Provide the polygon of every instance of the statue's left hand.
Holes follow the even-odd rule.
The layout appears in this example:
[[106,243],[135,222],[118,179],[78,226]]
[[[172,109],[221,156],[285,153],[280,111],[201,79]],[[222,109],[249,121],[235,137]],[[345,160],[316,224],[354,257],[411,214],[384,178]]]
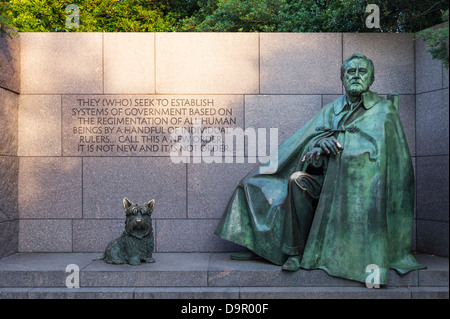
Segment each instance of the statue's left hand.
[[[320,167],[323,165],[323,161],[325,157],[329,155],[320,147],[315,147],[310,151],[303,157],[302,162],[306,162],[316,168]],[[322,154],[324,156],[321,158]]]

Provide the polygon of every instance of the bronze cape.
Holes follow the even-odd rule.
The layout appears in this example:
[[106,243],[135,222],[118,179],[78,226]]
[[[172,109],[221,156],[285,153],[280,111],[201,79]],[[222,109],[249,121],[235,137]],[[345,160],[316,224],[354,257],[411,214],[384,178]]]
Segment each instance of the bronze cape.
[[331,275],[362,282],[367,279],[366,266],[374,264],[380,268],[380,284],[387,284],[389,269],[395,269],[400,275],[422,267],[410,253],[414,214],[414,176],[409,150],[397,110],[390,101],[380,97],[377,93],[369,91],[362,95],[363,103],[342,122],[336,120],[346,104],[346,95],[327,105],[306,124],[279,146],[278,153],[278,168],[274,174],[260,174],[259,166],[248,174],[237,187],[215,232],[219,237],[247,248],[270,262],[280,265],[289,257],[283,251],[283,237],[286,223],[292,222],[286,217],[290,199],[288,185],[291,174],[296,171],[307,171],[307,165],[300,160],[321,138],[334,135],[345,149],[336,156],[330,155],[319,200],[313,212],[314,216],[306,243],[298,243],[304,251],[300,266],[305,269],[322,269]]

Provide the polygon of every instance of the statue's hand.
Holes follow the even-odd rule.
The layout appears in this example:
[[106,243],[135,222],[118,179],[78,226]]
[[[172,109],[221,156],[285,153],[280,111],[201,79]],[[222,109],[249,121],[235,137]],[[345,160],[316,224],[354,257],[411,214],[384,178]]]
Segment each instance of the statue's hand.
[[322,138],[317,144],[318,148],[319,147],[327,154],[333,153],[333,155],[335,155],[339,154],[339,151],[344,150],[342,146],[333,135],[330,137]]
[[[314,167],[319,168],[317,167],[322,167],[324,159],[329,155],[325,153],[322,148],[318,147],[315,147],[310,151],[303,157],[302,162],[306,162]],[[322,157],[320,156],[325,155]]]

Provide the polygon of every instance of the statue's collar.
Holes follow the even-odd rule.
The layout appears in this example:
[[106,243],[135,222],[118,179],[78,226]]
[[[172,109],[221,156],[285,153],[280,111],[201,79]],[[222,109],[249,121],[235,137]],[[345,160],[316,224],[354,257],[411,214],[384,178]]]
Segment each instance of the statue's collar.
[[[366,110],[370,109],[382,99],[379,96],[376,92],[368,91],[364,93],[363,92],[362,97],[363,105]],[[347,103],[346,95],[344,94],[334,102],[334,112],[336,115],[340,113],[343,110]]]

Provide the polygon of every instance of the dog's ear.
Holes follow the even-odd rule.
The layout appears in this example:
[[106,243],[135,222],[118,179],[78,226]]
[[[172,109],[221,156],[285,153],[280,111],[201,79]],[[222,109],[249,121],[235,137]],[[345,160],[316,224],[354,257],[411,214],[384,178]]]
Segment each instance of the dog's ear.
[[154,203],[155,202],[153,198],[152,200],[145,204],[149,209],[149,213],[151,213],[153,211]]
[[127,209],[128,208],[134,204],[126,198],[124,198],[123,201],[124,210],[126,211]]

